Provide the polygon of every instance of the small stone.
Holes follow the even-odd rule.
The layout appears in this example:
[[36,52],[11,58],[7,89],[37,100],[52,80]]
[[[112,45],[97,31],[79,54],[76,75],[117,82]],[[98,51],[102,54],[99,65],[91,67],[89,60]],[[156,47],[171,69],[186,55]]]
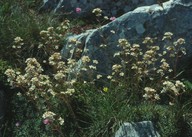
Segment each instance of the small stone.
[[129,123],[123,123],[123,124],[116,133],[115,136],[116,137],[160,137],[159,133],[156,131],[155,130],[151,121],[141,121],[143,122]]

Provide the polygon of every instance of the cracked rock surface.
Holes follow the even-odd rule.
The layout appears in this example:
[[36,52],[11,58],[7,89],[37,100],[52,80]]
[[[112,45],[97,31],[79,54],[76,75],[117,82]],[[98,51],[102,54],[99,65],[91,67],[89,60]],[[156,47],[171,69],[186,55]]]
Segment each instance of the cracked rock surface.
[[[110,17],[112,16],[116,16],[121,15],[136,8],[137,7],[145,5],[151,5],[156,3],[156,0],[44,0],[44,3],[40,10],[51,10],[58,13],[58,12],[62,14],[63,13],[70,13],[71,16],[80,17],[84,17],[89,15],[93,13],[90,12],[95,8],[100,8],[103,10],[103,14]],[[75,10],[77,7],[82,9],[81,13],[77,14],[75,11]]]

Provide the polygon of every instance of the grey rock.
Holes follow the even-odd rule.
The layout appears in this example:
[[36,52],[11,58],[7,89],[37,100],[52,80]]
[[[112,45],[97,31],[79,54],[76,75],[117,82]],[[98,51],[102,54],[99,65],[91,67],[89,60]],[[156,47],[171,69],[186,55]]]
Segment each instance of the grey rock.
[[133,5],[134,4],[138,4],[139,2],[139,0],[132,0]]
[[141,121],[143,122],[131,123],[123,123],[121,127],[119,129],[115,134],[115,137],[160,137],[159,133],[154,129],[153,124],[151,121]]
[[[119,60],[113,57],[113,54],[117,52],[120,49],[117,47],[118,43],[118,39],[123,38],[127,39],[131,43],[136,43],[141,42],[141,39],[147,36],[156,37],[162,37],[165,32],[172,32],[175,38],[183,37],[186,41],[187,56],[185,57],[185,61],[182,61],[182,63],[187,62],[192,56],[192,49],[191,45],[192,33],[192,2],[179,0],[170,0],[169,2],[165,2],[162,7],[157,4],[150,6],[146,6],[140,7],[123,15],[115,20],[97,29],[88,31],[82,34],[78,35],[70,36],[70,38],[74,37],[82,43],[80,44],[82,51],[81,56],[86,55],[84,56],[89,56],[93,60],[98,60],[100,65],[97,65],[97,71],[96,73],[108,76],[111,72],[111,68],[113,64],[118,63]],[[75,45],[71,46],[69,40],[64,46],[62,50],[62,54],[64,58],[74,57],[74,52],[71,55],[69,47],[75,50],[79,46]],[[79,61],[78,68],[81,68],[81,58],[75,58]],[[103,44],[107,45],[106,48],[102,48],[99,46]],[[163,46],[162,43],[159,43],[159,46]],[[77,71],[78,74],[79,70],[77,69],[73,69]]]
[[[58,12],[62,14],[70,13],[70,16],[77,17],[85,17],[89,15],[92,15],[91,11],[95,8],[101,8],[103,11],[103,15],[111,17],[112,16],[116,16],[116,17],[134,9],[142,5],[150,5],[156,3],[156,0],[147,0],[143,1],[135,0],[129,1],[131,0],[117,0],[119,1],[113,0],[114,1],[110,0],[43,0],[44,4],[41,6],[40,11],[54,11],[55,13]],[[82,9],[82,12],[79,14],[76,13],[75,10],[78,7]],[[125,7],[130,7],[128,8],[123,8]]]
[[149,5],[155,4],[156,2],[156,0],[145,0],[145,3]]
[[42,7],[41,6],[41,10],[54,10],[56,8],[60,1],[58,0],[43,0],[43,4],[44,3]]

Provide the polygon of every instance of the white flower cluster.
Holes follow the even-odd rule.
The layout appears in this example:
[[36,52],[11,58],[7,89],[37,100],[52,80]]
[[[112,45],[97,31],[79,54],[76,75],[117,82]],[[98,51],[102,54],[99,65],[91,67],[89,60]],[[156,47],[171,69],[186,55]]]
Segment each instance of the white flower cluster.
[[69,22],[70,21],[66,20],[60,24],[61,25],[56,28],[52,27],[47,28],[47,30],[42,30],[40,33],[40,37],[41,35],[42,40],[44,40],[44,44],[40,43],[38,48],[42,48],[43,47],[47,52],[51,52],[59,49],[60,45],[60,41],[64,38],[63,37],[69,28]]
[[15,49],[15,48],[18,49],[22,49],[20,48],[24,45],[23,40],[21,37],[18,37],[14,38],[14,45],[11,47]]
[[58,120],[60,125],[63,125],[64,123],[64,119],[60,117],[59,118]]
[[161,93],[165,93],[169,92],[174,94],[176,96],[180,95],[180,93],[185,92],[185,85],[183,84],[184,83],[178,80],[175,82],[176,83],[169,81],[164,81],[163,84],[163,88],[161,92]]
[[168,72],[172,72],[173,71],[170,67],[170,65],[165,61],[167,60],[163,58],[162,60],[161,58],[161,62],[160,60],[161,64],[159,68],[158,68],[156,72],[162,76],[163,76]]
[[66,88],[68,89],[64,92],[61,92],[61,94],[67,95],[71,95],[69,96],[73,95],[74,92],[75,94],[75,89],[71,88]]
[[100,8],[96,8],[92,10],[92,13],[96,15],[98,17],[102,15],[102,10]]
[[[184,39],[180,38],[175,42],[172,42],[172,37],[173,33],[168,32],[164,34],[163,40],[165,40],[165,50],[161,52],[160,48],[159,46],[155,46],[153,45],[157,39],[157,38],[151,39],[153,38],[147,37],[144,39],[143,44],[147,47],[145,48],[141,48],[140,45],[136,44],[131,44],[125,39],[120,39],[118,40],[118,44],[117,46],[121,48],[121,50],[114,53],[114,58],[115,57],[121,60],[121,64],[116,64],[112,65],[112,71],[111,76],[106,77],[112,81],[120,83],[123,80],[131,80],[131,82],[138,83],[145,82],[149,80],[152,81],[158,81],[160,85],[158,89],[154,89],[145,85],[147,87],[144,89],[145,93],[143,96],[144,98],[155,101],[160,99],[159,92],[161,90],[161,86],[163,86],[163,88],[162,92],[169,92],[167,91],[174,93],[174,95],[179,95],[180,93],[185,91],[185,87],[183,83],[179,81],[176,81],[175,83],[168,81],[169,77],[167,74],[169,74],[174,71],[173,70],[169,64],[168,61],[169,63],[169,57],[178,57],[175,59],[177,59],[181,56],[181,52],[185,56],[186,52],[185,48],[181,45],[185,44],[185,43]],[[165,59],[165,55],[168,58],[168,59]],[[178,61],[173,60],[174,63]]]
[[[168,45],[170,46],[165,46],[167,51],[163,51],[161,55],[159,46],[153,46],[152,43],[153,45],[155,39],[149,38],[151,37],[146,37],[143,42],[143,44],[149,44],[145,46],[148,48],[145,52],[141,47],[140,49],[140,45],[136,44],[131,45],[126,39],[119,39],[118,41],[119,45],[117,45],[123,49],[121,51],[117,51],[114,55],[114,57],[117,57],[121,59],[122,64],[121,64],[123,69],[115,69],[115,68],[117,64],[113,65],[112,70],[112,75],[113,75],[119,71],[119,73],[123,71],[128,70],[130,71],[130,69],[134,71],[135,72],[131,74],[139,80],[142,80],[142,78],[147,76],[150,80],[154,80],[155,76],[157,79],[157,76],[163,77],[167,76],[164,74],[167,74],[173,71],[168,63],[169,62],[162,57],[168,55],[170,56],[168,57],[176,57],[174,56],[180,57],[180,51],[184,56],[186,53],[186,49],[181,46],[185,43],[184,39],[180,38],[175,42],[174,43],[169,42]],[[164,34],[164,36],[163,40],[167,40],[170,41],[172,38],[173,33],[168,32]],[[160,64],[159,66],[156,64]]]
[[150,37],[145,37],[144,41],[141,43],[146,44],[153,44],[154,42],[152,38]]
[[[40,33],[41,38],[46,41],[45,44],[47,45],[54,46],[54,48],[58,48],[59,38],[58,34],[55,32],[53,27],[50,27],[46,30],[42,30]],[[40,45],[42,46],[39,46],[40,49],[43,45]]]
[[55,113],[50,111],[46,111],[43,115],[42,118],[44,119],[49,118],[51,120],[55,120],[55,118],[53,118],[57,115]]
[[83,63],[87,63],[91,61],[90,60],[89,56],[82,56],[81,60],[82,60]]
[[[50,82],[50,78],[48,75],[44,75],[42,74],[43,70],[41,66],[37,61],[35,58],[28,58],[26,61],[27,65],[25,69],[25,74],[23,75],[22,76],[21,72],[15,72],[15,71],[11,69],[7,69],[5,72],[5,73],[7,76],[11,86],[22,87],[28,89],[28,91],[26,91],[26,95],[29,96],[35,100],[39,96],[45,97],[44,96],[49,89],[52,89],[53,85],[51,81]],[[54,92],[53,92],[50,94],[54,94]],[[34,91],[38,91],[39,92],[34,92]]]
[[144,54],[141,52],[140,45],[136,44],[133,44],[131,48],[130,49],[130,53],[126,53],[125,55],[129,54],[128,55],[130,54],[133,58],[134,57],[136,59],[139,57],[137,56]]
[[60,80],[64,79],[66,76],[64,72],[62,71],[58,71],[56,72],[58,73],[54,74],[54,78],[59,81]]
[[49,58],[49,64],[53,66],[55,66],[61,59],[62,58],[60,53],[56,53],[52,54]]
[[112,66],[112,72],[113,70],[112,75],[112,76],[119,75],[120,75],[120,74],[122,71],[122,65],[116,64]]
[[125,39],[119,39],[118,42],[120,47],[122,47],[123,49],[127,49],[126,48],[131,46],[129,42]]
[[12,69],[8,69],[5,71],[5,75],[7,76],[7,81],[9,82],[10,86],[12,86],[13,88],[15,81],[14,83],[16,76],[16,72]]
[[150,65],[157,61],[157,52],[159,49],[159,47],[157,46],[153,46],[149,47],[149,51],[148,49],[144,54],[143,57],[144,62],[148,64],[149,65]]
[[172,39],[173,33],[169,32],[165,32],[164,37],[161,39],[164,40],[168,39],[168,40]]
[[[49,119],[51,122],[56,121],[56,114],[55,113],[50,111],[46,111],[42,116],[43,119]],[[63,125],[64,123],[64,119],[61,117],[57,118],[57,119],[60,125]]]
[[34,76],[38,75],[38,74],[43,72],[43,68],[41,66],[39,62],[36,62],[38,61],[34,58],[29,58],[24,62],[27,63],[27,67],[25,69],[27,75],[31,75],[31,77]]
[[148,87],[146,87],[144,88],[145,94],[144,93],[143,97],[148,100],[152,100],[155,101],[160,99],[159,95],[158,95],[156,90],[152,88]]
[[53,74],[55,80],[59,81],[60,82],[64,82],[66,80],[67,76],[67,75],[71,70],[71,69],[74,65],[76,62],[75,60],[71,59],[68,60],[68,64],[66,65],[67,64],[63,61],[62,60],[61,54],[56,52],[50,56],[49,59],[49,64],[52,65],[54,70],[55,74]]
[[180,57],[181,53],[182,55],[186,55],[186,49],[182,46],[185,44],[185,40],[182,38],[177,39],[175,42],[171,43],[171,41],[170,41],[172,38],[173,34],[171,32],[167,32],[166,34],[165,32],[163,39],[161,40],[163,40],[167,43],[166,46],[167,44],[166,49],[168,51],[164,51],[164,55],[167,54],[170,56],[168,57]]
[[63,33],[68,31],[70,25],[70,21],[68,20],[64,20],[56,29],[62,32],[62,33],[59,34],[63,34]]

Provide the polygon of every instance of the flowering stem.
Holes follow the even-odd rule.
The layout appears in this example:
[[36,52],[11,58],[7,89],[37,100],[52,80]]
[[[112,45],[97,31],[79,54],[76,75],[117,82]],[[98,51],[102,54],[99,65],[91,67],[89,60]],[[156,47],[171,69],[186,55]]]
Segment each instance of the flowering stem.
[[174,76],[176,76],[176,72],[178,59],[178,54],[177,54],[174,65],[174,69],[173,67],[174,71],[173,69],[174,73]]
[[62,137],[66,137],[64,135],[61,131],[56,125],[55,128],[51,129],[57,131],[61,136]]
[[69,102],[68,98],[64,96],[63,99],[66,105],[67,105],[67,109],[68,108],[71,115],[74,121],[76,126],[77,126],[77,129],[80,134],[82,134],[82,131],[79,125],[75,114]]

